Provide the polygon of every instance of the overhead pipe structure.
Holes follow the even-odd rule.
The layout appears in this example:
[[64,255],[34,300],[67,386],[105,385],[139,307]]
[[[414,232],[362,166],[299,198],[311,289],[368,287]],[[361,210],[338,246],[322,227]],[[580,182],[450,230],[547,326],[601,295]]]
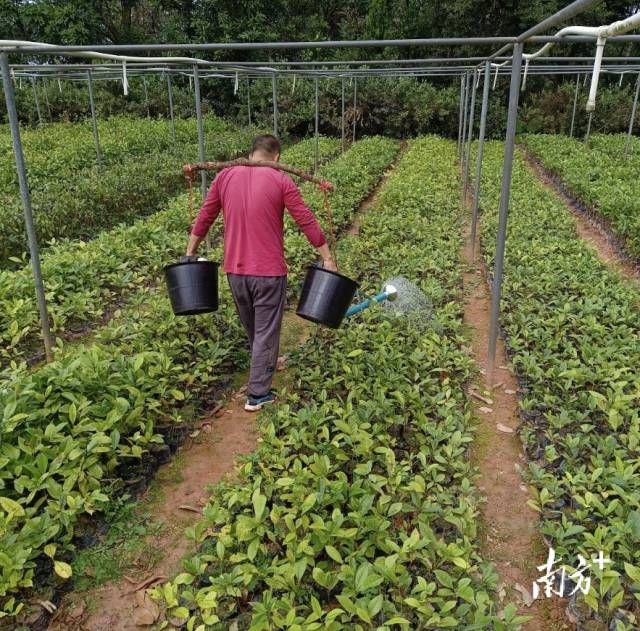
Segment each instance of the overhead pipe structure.
[[[121,80],[124,94],[128,92],[130,77],[166,72],[170,103],[172,111],[171,74],[187,76],[194,87],[198,130],[198,154],[202,161],[205,157],[200,88],[200,79],[210,78],[233,79],[237,84],[239,74],[247,79],[247,116],[251,124],[250,79],[271,77],[273,83],[274,131],[277,131],[277,96],[275,85],[278,76],[339,79],[344,87],[347,77],[353,81],[353,139],[356,139],[357,83],[358,77],[470,77],[469,82],[462,79],[458,147],[467,182],[474,125],[475,70],[483,71],[483,90],[473,207],[476,221],[480,194],[481,156],[486,131],[489,81],[492,64],[496,71],[494,82],[500,75],[509,74],[510,82],[507,128],[496,253],[492,283],[491,321],[489,335],[489,380],[493,371],[498,323],[519,91],[522,84],[522,62],[524,58],[527,75],[578,75],[592,74],[589,107],[594,106],[600,72],[617,73],[640,72],[640,58],[604,57],[604,41],[640,43],[640,36],[623,34],[639,25],[640,17],[636,15],[604,27],[569,27],[552,36],[539,34],[591,7],[597,0],[578,0],[517,37],[436,38],[396,40],[347,40],[304,42],[253,42],[231,43],[82,46],[61,46],[17,40],[0,40],[0,62],[12,136],[40,315],[47,358],[51,358],[52,340],[49,328],[37,241],[33,223],[26,172],[20,139],[7,54],[55,54],[99,60],[101,64],[21,64],[13,67],[15,77],[45,77],[82,81]],[[430,47],[463,45],[501,45],[497,51],[485,57],[427,58],[420,60],[364,60],[313,62],[215,62],[195,57],[150,57],[116,54],[185,51],[318,49],[335,48]],[[596,40],[596,57],[591,70],[591,57],[544,57],[542,51],[527,56],[523,52],[523,44],[545,44],[592,43]],[[637,104],[640,79],[636,88],[634,112]],[[202,192],[206,194],[206,179],[202,180]],[[344,139],[344,102],[343,98],[343,135]],[[630,122],[630,135],[635,115]],[[534,58],[538,63],[529,65]]]

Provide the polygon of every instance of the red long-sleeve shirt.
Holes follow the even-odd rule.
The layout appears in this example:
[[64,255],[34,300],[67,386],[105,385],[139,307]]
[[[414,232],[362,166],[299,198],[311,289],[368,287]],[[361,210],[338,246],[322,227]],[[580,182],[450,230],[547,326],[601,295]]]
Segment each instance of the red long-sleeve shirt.
[[326,240],[318,221],[302,199],[299,189],[290,177],[282,171],[268,167],[235,166],[221,171],[215,179],[200,210],[192,229],[192,235],[204,237],[222,208],[224,225],[224,272],[233,274],[263,276],[282,276],[288,274],[284,254],[283,219],[285,206],[296,223],[314,247],[322,247]]

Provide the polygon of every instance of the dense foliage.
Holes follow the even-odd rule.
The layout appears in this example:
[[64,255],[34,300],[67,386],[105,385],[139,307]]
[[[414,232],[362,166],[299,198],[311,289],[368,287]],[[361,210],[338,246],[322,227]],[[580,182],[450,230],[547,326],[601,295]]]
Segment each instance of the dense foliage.
[[[234,2],[229,0],[106,0],[90,3],[74,0],[41,0],[34,2],[0,0],[0,31],[10,37],[63,44],[196,42],[307,41],[326,39],[412,38],[516,35],[563,7],[565,0],[547,0],[541,3],[471,0],[428,3],[411,0],[363,0],[304,2],[291,0]],[[349,121],[356,117],[360,134],[381,134],[406,137],[427,132],[456,136],[458,79],[438,78],[429,81],[361,79],[358,108],[348,108]],[[439,54],[447,56],[487,55],[488,47],[414,48],[256,51],[218,51],[208,56],[222,61],[329,60],[377,58],[424,58]],[[532,132],[568,131],[574,87],[556,76],[545,79],[530,77],[528,90],[522,95],[524,130]],[[140,78],[132,78],[130,95],[124,98],[119,80],[96,83],[98,109],[102,117],[126,111],[141,115],[167,115],[166,77],[147,78],[146,89]],[[46,120],[74,119],[88,115],[87,87],[77,82],[36,80],[41,112]],[[594,122],[596,131],[622,131],[628,122],[631,99],[628,89],[619,93],[616,79],[601,78],[600,108]],[[280,128],[284,133],[303,135],[312,125],[312,88],[301,82],[294,98],[290,98],[290,81],[282,81],[279,93],[284,119]],[[239,117],[246,123],[244,86],[234,95],[234,81],[209,79],[201,83],[205,106],[220,115]],[[606,0],[580,15],[573,23],[597,25],[619,20],[637,9],[630,0]],[[323,87],[323,133],[339,134],[340,80]],[[270,79],[253,82],[253,113],[260,125],[269,125],[271,84]],[[17,83],[18,110],[25,121],[38,122],[31,82],[24,80]],[[506,81],[501,81],[492,101],[488,132],[492,136],[503,132],[502,110],[506,98]],[[179,116],[193,115],[193,94],[186,79],[176,77],[174,95]],[[564,47],[566,54],[593,55],[593,46],[577,45]],[[630,54],[631,49],[609,44],[607,55]],[[578,131],[583,132],[586,116],[580,115]]]
[[[53,362],[31,371],[17,370],[0,384],[0,605],[0,616],[17,612],[21,606],[14,593],[32,586],[37,569],[46,574],[51,571],[51,556],[56,574],[65,578],[69,576],[68,555],[81,518],[105,507],[112,494],[121,492],[123,482],[148,474],[153,469],[155,452],[162,449],[163,437],[178,431],[213,399],[232,373],[245,364],[245,336],[237,319],[227,284],[222,282],[220,311],[195,318],[174,318],[163,288],[140,286],[127,306],[115,312],[108,325],[98,330],[89,342],[65,347]],[[354,171],[360,174],[360,198],[349,197],[350,209],[336,201],[336,214],[341,216],[354,211],[361,199],[371,190],[398,149],[393,141],[373,138],[356,144],[340,158],[341,170],[324,167],[338,188],[342,188],[341,171],[351,183]],[[174,244],[159,242],[156,246],[166,257],[184,250],[188,220],[184,211],[175,218]],[[313,155],[313,143],[306,143],[308,151],[300,166],[308,164]],[[157,271],[153,264],[148,267],[149,281],[154,282]],[[305,248],[308,261],[313,251],[307,243]],[[125,250],[131,244],[123,240],[121,247]],[[220,257],[220,245],[212,255]]]
[[[504,278],[502,325],[522,390],[521,406],[524,422],[521,433],[530,460],[528,478],[537,491],[534,507],[540,512],[543,533],[563,563],[576,570],[580,553],[590,562],[601,551],[613,562],[602,570],[590,565],[591,592],[581,600],[583,622],[594,614],[617,631],[636,629],[640,619],[640,423],[638,412],[640,333],[638,321],[638,292],[600,262],[595,253],[577,237],[573,219],[559,199],[517,157],[515,161]],[[483,175],[484,211],[482,242],[487,263],[493,263],[503,152],[501,145],[492,144],[487,148]]]
[[[129,225],[120,225],[88,242],[71,241],[54,244],[42,255],[42,268],[53,332],[62,338],[76,332],[81,332],[91,325],[106,317],[130,295],[157,278],[163,266],[183,249],[188,221],[188,195],[182,193],[163,210],[150,217],[142,218]],[[0,368],[7,367],[12,360],[23,361],[40,352],[40,327],[31,267],[27,265],[15,271],[0,271]],[[309,171],[313,165],[314,141],[308,140],[283,151],[283,160]],[[329,159],[337,153],[340,144],[335,140],[320,139],[320,159]]]
[[629,157],[625,159],[624,150],[627,136],[617,135],[613,136],[595,135],[586,143],[562,136],[539,135],[535,136],[525,136],[522,140],[524,145],[543,166],[559,179],[562,186],[613,231],[625,245],[628,252],[635,258],[640,258],[640,182],[637,177],[640,172],[640,142],[635,138],[631,140]]
[[[152,121],[120,117],[100,123],[100,137],[103,156],[103,166],[97,166],[90,124],[54,124],[41,129],[24,131],[23,137],[33,211],[38,238],[43,245],[53,239],[91,238],[101,230],[156,212],[183,184],[181,164],[197,160],[197,131],[194,119],[178,121],[175,142],[166,121]],[[16,264],[8,257],[16,257],[23,262],[26,245],[24,222],[10,135],[6,126],[0,136],[0,267]],[[207,117],[205,125],[207,156],[211,159],[231,158],[246,151],[256,130],[248,127],[239,128],[216,117]]]
[[[454,301],[460,281],[459,250],[459,214],[454,144],[431,137],[414,141],[379,196],[380,201],[364,215],[360,235],[342,240],[339,260],[370,289],[379,286],[384,275],[406,274],[420,282],[436,303],[440,332],[406,318],[384,317],[378,309],[345,324],[340,331],[319,331],[297,355],[284,403],[261,416],[261,447],[243,465],[239,483],[218,485],[193,535],[200,548],[173,582],[153,590],[167,608],[165,627],[195,629],[355,629],[426,628],[515,629],[514,608],[506,607],[503,621],[496,616],[490,593],[497,579],[490,567],[482,562],[475,549],[477,502],[467,455],[470,415],[464,389],[471,372],[470,358],[462,349],[460,307]],[[429,272],[437,267],[442,286],[436,293]]]

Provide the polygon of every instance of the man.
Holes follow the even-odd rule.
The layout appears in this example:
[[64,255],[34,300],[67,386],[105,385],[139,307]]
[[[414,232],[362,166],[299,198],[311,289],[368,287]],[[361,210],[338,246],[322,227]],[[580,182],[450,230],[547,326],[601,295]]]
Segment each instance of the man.
[[[186,252],[188,256],[193,256],[222,208],[224,225],[224,267],[239,316],[247,333],[251,349],[251,366],[245,410],[256,411],[275,400],[275,393],[270,389],[278,358],[280,332],[285,302],[287,268],[284,257],[283,216],[285,206],[310,243],[318,252],[326,269],[337,271],[320,224],[302,199],[299,189],[290,177],[282,171],[269,167],[235,166],[221,171],[215,179],[194,223]],[[254,139],[249,157],[253,161],[280,161],[280,142],[274,135],[261,135]]]

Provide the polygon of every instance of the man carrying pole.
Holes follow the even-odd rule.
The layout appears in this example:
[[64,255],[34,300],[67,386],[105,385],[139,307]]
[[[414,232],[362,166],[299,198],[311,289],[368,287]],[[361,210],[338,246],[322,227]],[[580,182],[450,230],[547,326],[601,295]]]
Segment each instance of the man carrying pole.
[[[213,183],[194,223],[186,252],[187,256],[193,256],[222,208],[224,225],[224,267],[239,316],[247,333],[251,349],[251,366],[245,410],[257,411],[276,398],[271,386],[277,363],[281,325],[285,303],[287,268],[284,255],[283,218],[285,207],[322,259],[325,269],[336,271],[336,266],[319,223],[302,199],[299,189],[288,175],[277,169],[267,167],[236,166],[220,171]],[[249,159],[253,161],[280,161],[280,143],[274,135],[262,135],[254,139]]]

